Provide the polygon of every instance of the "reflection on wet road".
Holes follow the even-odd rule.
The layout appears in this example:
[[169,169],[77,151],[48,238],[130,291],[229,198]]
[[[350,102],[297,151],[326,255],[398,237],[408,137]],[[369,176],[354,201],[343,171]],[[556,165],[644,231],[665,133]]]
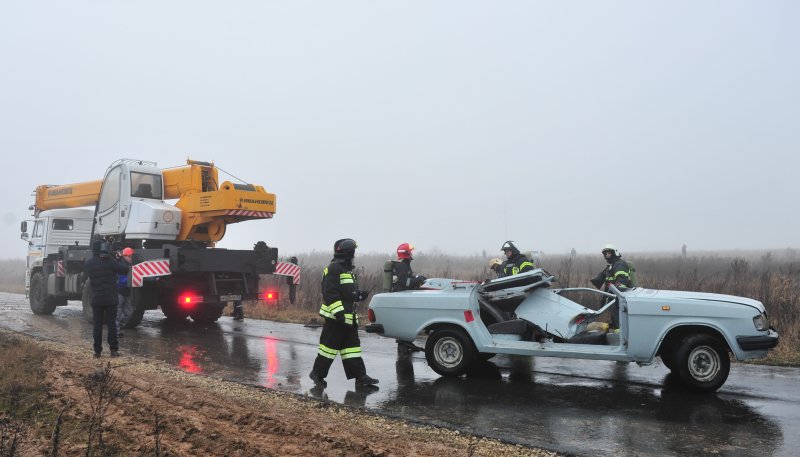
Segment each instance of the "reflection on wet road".
[[[322,398],[394,416],[449,427],[529,445],[580,455],[684,456],[689,455],[752,456],[792,456],[800,446],[800,368],[773,368],[734,364],[729,380],[717,394],[696,396],[677,389],[663,366],[641,367],[610,362],[545,358],[497,357],[475,369],[464,378],[440,378],[427,366],[423,354],[397,355],[395,341],[362,333],[362,345],[369,374],[380,379],[379,390],[355,389],[354,382],[345,380],[340,361],[333,363],[326,390],[316,391],[307,375],[314,360],[320,330],[297,325],[250,320],[239,322],[224,317],[217,324],[168,323],[159,311],[149,311],[139,328],[125,331],[120,346],[124,353],[163,360],[185,371]],[[83,346],[90,352],[91,328],[82,318],[79,302],[57,310],[53,316],[34,316],[30,311],[24,296],[0,293],[0,326],[31,334]]]

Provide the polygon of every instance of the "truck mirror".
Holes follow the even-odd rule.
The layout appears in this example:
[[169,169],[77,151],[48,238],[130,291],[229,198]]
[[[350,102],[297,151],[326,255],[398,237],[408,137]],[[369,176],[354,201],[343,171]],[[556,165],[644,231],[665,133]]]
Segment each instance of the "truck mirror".
[[21,232],[27,232],[27,221],[22,221],[21,224]]
[[29,236],[27,232],[23,232],[22,234],[21,232],[21,239],[27,241],[29,237]]

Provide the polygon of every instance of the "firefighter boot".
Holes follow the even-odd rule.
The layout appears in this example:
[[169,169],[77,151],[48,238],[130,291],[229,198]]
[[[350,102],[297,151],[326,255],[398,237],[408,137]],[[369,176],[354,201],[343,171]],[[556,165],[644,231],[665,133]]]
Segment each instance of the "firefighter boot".
[[380,383],[378,382],[380,381],[365,374],[357,378],[356,377],[355,385],[358,386],[370,386]]
[[315,386],[319,386],[323,387],[327,386],[327,382],[320,375],[313,371],[309,374],[310,379],[315,382]]

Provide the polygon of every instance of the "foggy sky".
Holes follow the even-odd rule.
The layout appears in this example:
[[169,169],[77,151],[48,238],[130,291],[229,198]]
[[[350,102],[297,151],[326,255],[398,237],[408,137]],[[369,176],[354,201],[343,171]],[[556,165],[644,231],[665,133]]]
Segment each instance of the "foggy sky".
[[693,249],[775,249],[800,246],[798,190],[800,130],[800,8],[797,2],[679,1],[662,2],[282,1],[111,1],[8,1],[0,3],[0,150],[5,161],[1,190],[0,258],[23,258],[27,247],[19,238],[19,222],[30,217],[31,193],[38,184],[62,184],[102,178],[107,167],[117,158],[139,158],[170,167],[184,164],[187,157],[215,162],[220,168],[278,195],[275,219],[231,225],[220,247],[249,248],[259,239],[287,253],[330,250],[335,239],[353,236],[367,252],[392,252],[400,242],[412,242],[421,251],[498,254],[502,242],[512,238],[525,250],[596,252],[608,241],[629,252]]

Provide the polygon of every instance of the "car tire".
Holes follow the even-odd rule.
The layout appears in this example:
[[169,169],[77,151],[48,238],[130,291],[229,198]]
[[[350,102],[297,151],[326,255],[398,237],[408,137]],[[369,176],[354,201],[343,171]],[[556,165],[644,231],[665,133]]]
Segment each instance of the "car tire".
[[730,361],[726,345],[717,338],[707,334],[696,334],[685,337],[674,353],[673,366],[672,371],[676,371],[682,384],[690,390],[700,392],[713,392],[723,385],[729,375],[730,367]]
[[52,315],[57,305],[57,299],[54,297],[48,297],[46,287],[45,277],[43,273],[39,271],[32,275],[30,284],[29,301],[32,312],[38,315]]
[[437,330],[428,337],[425,349],[427,362],[435,372],[443,376],[455,377],[464,374],[473,362],[476,354],[473,343],[464,330],[454,327]]
[[661,360],[664,366],[671,371],[675,371],[674,369],[675,365],[674,361],[675,351],[671,348],[663,348],[660,356]]

